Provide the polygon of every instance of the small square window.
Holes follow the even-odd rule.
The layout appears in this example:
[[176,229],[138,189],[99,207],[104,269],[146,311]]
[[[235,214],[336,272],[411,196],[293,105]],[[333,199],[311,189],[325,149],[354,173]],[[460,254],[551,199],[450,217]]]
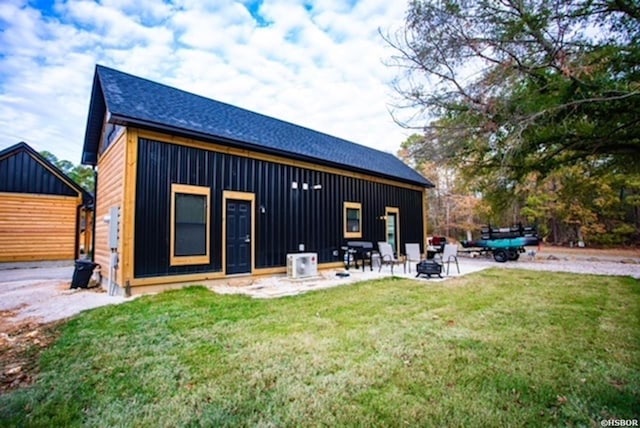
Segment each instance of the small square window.
[[344,202],[344,238],[362,238],[362,209],[360,203],[350,202]]

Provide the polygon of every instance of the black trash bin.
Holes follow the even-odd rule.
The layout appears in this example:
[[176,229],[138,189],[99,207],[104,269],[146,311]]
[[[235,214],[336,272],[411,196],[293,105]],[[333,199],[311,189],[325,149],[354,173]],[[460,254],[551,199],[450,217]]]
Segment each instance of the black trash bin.
[[87,288],[93,271],[97,265],[89,260],[76,260],[74,272],[70,288]]

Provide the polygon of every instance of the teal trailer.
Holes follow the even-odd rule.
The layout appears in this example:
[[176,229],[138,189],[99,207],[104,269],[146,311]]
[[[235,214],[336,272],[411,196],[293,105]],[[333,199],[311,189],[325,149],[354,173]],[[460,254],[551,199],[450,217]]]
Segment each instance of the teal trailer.
[[508,261],[513,261],[518,260],[520,253],[525,253],[525,246],[538,246],[539,240],[535,227],[525,227],[518,225],[519,226],[508,228],[483,228],[481,240],[461,241],[463,247],[469,249],[476,249],[481,252],[492,252],[495,261],[502,263]]

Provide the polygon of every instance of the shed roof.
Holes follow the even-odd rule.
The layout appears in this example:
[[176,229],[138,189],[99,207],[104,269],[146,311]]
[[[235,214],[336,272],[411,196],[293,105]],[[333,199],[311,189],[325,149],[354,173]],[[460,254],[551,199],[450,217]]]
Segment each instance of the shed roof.
[[93,203],[92,195],[31,147],[26,142],[21,142],[0,151],[0,191],[7,192],[61,195],[71,196],[82,195],[84,205]]
[[221,141],[229,145],[356,171],[364,172],[426,187],[433,187],[433,184],[393,155],[300,126],[187,92],[99,65],[96,65],[82,158],[83,163],[93,165],[97,164],[97,154],[104,118],[107,112],[109,122],[127,126],[136,126],[189,136],[208,141]]

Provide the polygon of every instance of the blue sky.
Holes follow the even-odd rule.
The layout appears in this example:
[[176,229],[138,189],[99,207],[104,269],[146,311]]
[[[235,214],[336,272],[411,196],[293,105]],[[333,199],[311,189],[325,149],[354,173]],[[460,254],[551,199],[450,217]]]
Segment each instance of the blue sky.
[[1,0],[0,5],[0,150],[23,140],[38,150],[48,150],[60,158],[79,164],[94,68],[97,63],[379,149],[394,153],[410,133],[394,123],[389,112],[396,97],[389,84],[399,71],[383,65],[393,53],[377,32],[395,31],[401,27],[406,5],[405,1],[373,0],[176,0],[172,1],[106,0],[97,1],[77,0]]

